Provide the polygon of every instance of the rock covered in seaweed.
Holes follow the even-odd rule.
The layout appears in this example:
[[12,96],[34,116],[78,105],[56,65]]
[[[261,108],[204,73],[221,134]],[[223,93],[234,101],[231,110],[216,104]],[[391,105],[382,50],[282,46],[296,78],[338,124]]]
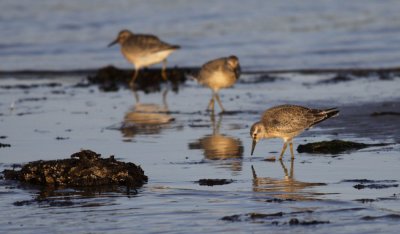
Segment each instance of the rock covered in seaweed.
[[32,184],[50,186],[77,187],[103,186],[106,185],[120,185],[130,187],[141,187],[148,179],[141,167],[134,164],[117,161],[112,155],[108,158],[100,158],[101,155],[89,150],[81,150],[83,151],[72,154],[70,159],[54,160],[45,161],[41,160],[28,163],[22,167],[20,171],[12,170],[3,170],[4,179],[15,180]]
[[384,143],[380,144],[369,144],[353,142],[349,141],[336,140],[333,140],[329,141],[325,141],[303,144],[305,145],[299,145],[297,149],[298,153],[307,153],[328,154],[337,154],[353,150],[357,150],[369,147],[380,146],[384,146],[389,145]]
[[[127,88],[129,82],[132,78],[133,71],[120,69],[113,66],[108,66],[99,69],[96,74],[88,77],[88,82],[91,84],[98,84],[101,90],[106,91],[118,91],[120,86],[126,86]],[[140,72],[136,81],[136,90],[142,90],[146,92],[156,92],[161,90],[160,84],[167,82],[162,78],[160,69],[144,69],[139,71]],[[179,85],[185,83],[186,79],[186,74],[194,73],[198,69],[192,68],[179,68],[175,67],[166,69],[167,81],[171,83],[172,89],[173,91],[177,92],[179,88]]]

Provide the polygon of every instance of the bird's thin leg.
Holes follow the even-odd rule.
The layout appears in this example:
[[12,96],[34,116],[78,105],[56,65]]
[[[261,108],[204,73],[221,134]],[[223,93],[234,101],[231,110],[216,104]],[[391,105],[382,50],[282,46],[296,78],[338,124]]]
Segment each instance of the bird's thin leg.
[[214,98],[213,96],[210,100],[210,102],[209,102],[207,110],[213,112],[214,112]]
[[162,69],[161,73],[163,80],[167,80],[167,75],[166,71],[167,61],[165,58],[163,61]]
[[163,92],[162,96],[163,98],[162,97],[163,104],[165,109],[168,110],[169,108],[168,109],[167,99],[167,95],[169,90],[167,86],[166,88]]
[[130,87],[133,88],[134,88],[136,79],[137,79],[139,72],[139,68],[135,68],[135,70],[131,80],[129,84]]
[[291,155],[292,161],[294,159],[294,155],[293,146],[292,140],[291,139],[289,143]]
[[253,179],[256,180],[257,179],[257,175],[255,170],[253,166],[254,165],[251,166],[253,177]]
[[215,121],[215,117],[214,113],[211,113],[210,116],[210,120],[212,124],[213,131],[213,135],[216,135],[217,134],[217,130]]
[[215,93],[215,97],[221,109],[221,112],[225,112],[225,110],[222,105],[222,101],[221,103],[218,93]]
[[210,101],[207,108],[208,111],[214,112],[214,95],[215,97],[214,93],[213,93]]
[[132,77],[132,79],[129,84],[130,87],[134,95],[136,103],[139,103],[140,101],[140,99],[138,93],[136,89],[136,87],[134,83],[137,76],[138,71],[136,68]]
[[281,152],[279,160],[282,160],[283,156],[284,153],[287,147],[287,142],[285,141]]
[[218,121],[216,125],[216,131],[219,135],[219,131],[222,121],[222,115],[219,115]]
[[139,103],[140,101],[140,99],[135,87],[132,88],[132,89],[135,99],[136,103]]
[[294,178],[294,160],[293,159],[291,160],[290,173],[289,178]]

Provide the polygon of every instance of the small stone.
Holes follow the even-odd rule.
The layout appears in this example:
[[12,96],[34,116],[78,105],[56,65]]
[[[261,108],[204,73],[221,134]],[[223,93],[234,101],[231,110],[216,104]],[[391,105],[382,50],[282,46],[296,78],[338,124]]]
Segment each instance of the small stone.
[[229,179],[201,179],[198,181],[199,185],[206,186],[222,185],[229,184],[233,182],[233,180]]
[[276,157],[274,156],[270,156],[272,157],[268,157],[264,159],[264,161],[273,162],[277,161],[276,160]]

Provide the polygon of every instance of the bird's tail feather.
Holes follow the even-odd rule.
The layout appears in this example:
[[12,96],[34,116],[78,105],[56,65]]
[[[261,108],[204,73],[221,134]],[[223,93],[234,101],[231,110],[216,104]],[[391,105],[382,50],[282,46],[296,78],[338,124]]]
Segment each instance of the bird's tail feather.
[[322,110],[314,109],[312,110],[315,118],[317,119],[312,123],[310,127],[332,117],[334,117],[338,116],[339,110],[335,107],[336,108],[331,108]]
[[331,108],[323,110],[324,114],[326,114],[326,119],[328,118],[335,117],[339,115],[339,111],[337,107],[333,108]]

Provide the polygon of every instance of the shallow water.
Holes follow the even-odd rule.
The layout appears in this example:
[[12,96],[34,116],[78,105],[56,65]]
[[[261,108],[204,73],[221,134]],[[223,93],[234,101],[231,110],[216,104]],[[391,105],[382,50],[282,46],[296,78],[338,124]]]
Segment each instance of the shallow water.
[[[248,71],[313,68],[397,67],[399,62],[400,5],[399,1],[285,1],[202,1],[127,1],[123,0],[109,1],[30,1],[1,1],[0,30],[0,70],[38,69],[45,70],[95,69],[110,64],[127,68],[132,68],[121,56],[117,47],[105,48],[121,28],[143,33],[154,33],[167,42],[181,45],[182,49],[169,57],[169,66],[197,66],[212,58],[236,54],[245,73],[234,88],[221,91],[221,97],[228,114],[212,116],[205,111],[211,92],[190,81],[181,86],[178,93],[168,92],[164,102],[162,92],[147,94],[139,92],[140,102],[136,104],[133,92],[124,88],[116,92],[102,92],[96,86],[74,87],[86,77],[76,76],[18,77],[3,73],[0,79],[0,143],[12,146],[0,148],[0,170],[31,161],[65,158],[81,149],[91,149],[105,156],[113,155],[120,160],[140,164],[150,181],[135,193],[126,191],[122,188],[78,191],[70,189],[49,191],[1,180],[0,185],[0,233],[106,233],[110,232],[187,233],[233,232],[238,233],[398,233],[400,215],[399,196],[400,124],[398,115],[370,116],[375,112],[399,112],[399,74],[383,79],[377,76],[357,77],[345,82],[331,82],[336,74],[313,74],[285,73],[269,74],[273,79],[266,79],[265,75]],[[263,141],[258,144],[254,156],[250,157],[249,126],[258,119],[265,108],[286,103],[317,107],[340,107],[340,116],[322,123],[295,139],[295,145],[324,140],[338,139],[369,143],[390,143],[383,147],[373,147],[336,155],[297,154],[292,163],[287,152],[283,163],[264,161],[266,157],[277,156],[282,146],[280,139]],[[196,182],[201,179],[233,179],[232,183],[219,186],[201,186]],[[385,187],[356,189],[359,184]]]
[[132,67],[121,56],[117,47],[106,48],[121,29],[126,28],[142,33],[154,33],[167,42],[181,45],[182,49],[171,56],[168,63],[172,66],[197,66],[213,58],[235,54],[241,59],[242,68],[257,70],[274,69],[341,67],[370,67],[397,66],[400,59],[400,40],[398,36],[400,32],[400,2],[396,0],[380,1],[373,0],[359,1],[337,0],[318,1],[306,0],[302,2],[274,0],[268,1],[254,0],[243,2],[238,0],[202,1],[163,0],[140,1],[136,0],[94,1],[78,1],[46,0],[39,3],[26,0],[1,0],[0,30],[3,34],[0,38],[0,70],[43,69],[55,70],[96,68],[111,64],[123,67]]
[[[105,156],[114,155],[121,160],[140,164],[149,178],[148,184],[138,190],[138,194],[128,194],[122,189],[115,191],[82,192],[71,190],[57,191],[50,196],[45,196],[48,192],[3,181],[0,187],[0,232],[34,233],[39,232],[55,232],[94,233],[111,232],[130,233],[134,230],[147,233],[203,233],[207,232],[272,233],[300,232],[331,233],[397,233],[400,216],[399,195],[399,151],[398,116],[369,116],[375,111],[398,111],[400,80],[398,76],[385,80],[372,76],[331,84],[320,83],[331,78],[333,74],[308,75],[282,72],[274,82],[259,82],[259,74],[245,75],[234,88],[221,91],[221,98],[229,114],[212,116],[205,111],[211,92],[190,81],[181,86],[178,93],[169,91],[163,103],[162,92],[147,94],[139,92],[140,102],[136,103],[131,90],[122,89],[117,92],[100,92],[96,86],[84,88],[73,87],[84,77],[42,78],[4,78],[0,80],[0,109],[1,143],[8,143],[12,147],[0,148],[1,169],[10,168],[14,164],[36,160],[65,158],[83,148],[93,150]],[[366,143],[394,143],[384,147],[374,147],[337,155],[296,154],[296,159],[291,163],[288,151],[283,163],[263,161],[265,157],[277,156],[282,146],[281,140],[262,141],[258,144],[254,156],[250,157],[249,127],[267,107],[284,103],[293,103],[315,107],[339,107],[341,115],[318,125],[295,139],[295,147],[302,143],[333,139],[349,140]],[[196,181],[203,179],[232,179],[234,183],[218,186],[200,186]],[[388,185],[385,189],[353,188],[357,184]],[[26,89],[17,88],[17,84],[36,85]],[[302,224],[295,225],[294,217]],[[365,178],[372,181],[356,181]]]

